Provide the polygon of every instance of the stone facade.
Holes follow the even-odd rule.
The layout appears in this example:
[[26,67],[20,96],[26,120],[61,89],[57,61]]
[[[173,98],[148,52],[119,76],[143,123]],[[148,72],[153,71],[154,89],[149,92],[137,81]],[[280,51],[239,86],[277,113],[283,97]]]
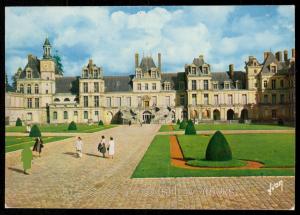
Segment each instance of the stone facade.
[[202,54],[191,63],[184,66],[185,72],[165,73],[161,72],[161,56],[159,52],[156,66],[152,57],[143,57],[139,62],[139,55],[135,53],[135,74],[128,76],[104,76],[103,68],[96,66],[91,59],[87,65],[83,67],[81,75],[76,77],[63,77],[51,55],[51,44],[47,38],[43,46],[44,52],[42,60],[28,54],[28,63],[22,71],[18,71],[17,89],[8,91],[5,95],[6,109],[6,119],[9,124],[14,124],[18,116],[26,123],[68,123],[72,121],[79,123],[95,123],[101,120],[105,123],[126,123],[130,121],[134,123],[170,123],[178,119],[188,118],[198,122],[210,122],[232,120],[275,121],[279,119],[286,121],[294,121],[295,111],[295,49],[292,50],[292,57],[288,59],[288,52],[284,50],[284,60],[280,51],[275,54],[269,52],[264,52],[264,62],[260,63],[251,55],[245,65],[246,72],[234,70],[234,65],[229,65],[228,71],[222,72],[211,71],[211,65],[204,60]]

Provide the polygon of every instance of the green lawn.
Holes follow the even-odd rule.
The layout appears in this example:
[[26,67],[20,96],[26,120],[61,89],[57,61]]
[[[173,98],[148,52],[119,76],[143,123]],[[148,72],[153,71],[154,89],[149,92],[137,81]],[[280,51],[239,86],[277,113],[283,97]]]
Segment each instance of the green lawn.
[[[74,130],[69,131],[68,128],[69,124],[56,124],[58,125],[52,124],[48,124],[50,125],[38,125],[42,133],[43,132],[50,132],[69,133],[91,133],[102,130],[107,129],[114,127],[116,127],[116,125],[107,125],[101,126],[95,125],[81,124],[77,124],[77,130],[74,131]],[[6,126],[6,132],[26,132],[26,126]]]
[[[272,175],[277,176],[290,175],[294,175],[295,171],[293,168],[273,169],[264,168],[260,169],[248,169],[233,170],[229,169],[209,170],[193,170],[180,168],[172,166],[170,160],[170,154],[169,135],[157,135],[153,140],[147,151],[135,170],[132,176],[134,178],[171,177],[183,177],[236,176],[251,176]],[[238,134],[236,135],[225,135],[232,148],[233,156],[236,159],[244,159],[257,160],[265,163],[267,167],[271,167],[286,166],[290,167],[295,165],[295,135],[291,134]],[[208,143],[210,137],[201,135],[191,136],[178,135],[179,139],[186,158],[193,159],[195,158],[202,159],[204,155],[204,149]]]
[[191,166],[210,167],[238,167],[245,166],[247,164],[246,161],[238,160],[239,159],[234,159],[227,161],[208,161],[204,159],[200,160],[191,160],[187,161],[187,164]]
[[[286,130],[295,129],[294,127],[286,126],[273,125],[263,124],[251,124],[235,123],[233,124],[201,124],[195,125],[195,127],[197,131],[208,130]],[[159,131],[163,132],[166,131],[170,131],[170,129],[169,125],[162,125]],[[179,130],[179,125],[173,125],[174,130],[177,131],[181,130],[180,128]]]
[[[5,139],[5,152],[9,152],[14,151],[21,149],[22,149],[24,144],[29,144],[30,146],[30,147],[34,145],[35,139],[36,138],[28,137],[22,137],[10,136],[6,136]],[[47,143],[56,141],[65,139],[71,137],[65,137],[61,136],[63,137],[44,137],[42,138],[44,143],[46,144]]]

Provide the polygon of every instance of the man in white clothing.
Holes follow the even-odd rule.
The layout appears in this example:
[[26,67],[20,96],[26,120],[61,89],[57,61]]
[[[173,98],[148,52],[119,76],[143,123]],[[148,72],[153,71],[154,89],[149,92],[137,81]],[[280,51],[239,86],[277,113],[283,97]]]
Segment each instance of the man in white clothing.
[[75,146],[78,157],[82,157],[82,151],[83,143],[81,139],[81,137],[78,137],[75,143]]

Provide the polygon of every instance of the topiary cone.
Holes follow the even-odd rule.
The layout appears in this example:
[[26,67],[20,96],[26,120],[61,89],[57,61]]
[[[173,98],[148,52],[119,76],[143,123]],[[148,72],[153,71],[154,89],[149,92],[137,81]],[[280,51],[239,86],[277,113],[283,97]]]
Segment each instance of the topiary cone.
[[180,120],[178,118],[176,124],[179,125],[180,125]]
[[98,124],[98,126],[103,126],[104,124],[102,120],[100,120]]
[[30,137],[41,137],[41,133],[40,130],[37,125],[33,125],[30,131],[29,136]]
[[68,129],[69,130],[77,130],[77,127],[75,122],[73,121],[69,124]]
[[180,124],[179,128],[181,129],[185,129],[187,125],[187,124],[186,120],[182,120],[182,122]]
[[16,126],[22,126],[22,120],[19,118],[17,118],[16,122]]
[[232,158],[232,153],[229,145],[226,139],[223,134],[219,131],[217,131],[212,137],[209,142],[206,151],[206,160],[217,161],[224,161],[231,160]]
[[192,121],[193,120],[189,120],[185,129],[185,135],[195,135],[196,134],[196,130]]

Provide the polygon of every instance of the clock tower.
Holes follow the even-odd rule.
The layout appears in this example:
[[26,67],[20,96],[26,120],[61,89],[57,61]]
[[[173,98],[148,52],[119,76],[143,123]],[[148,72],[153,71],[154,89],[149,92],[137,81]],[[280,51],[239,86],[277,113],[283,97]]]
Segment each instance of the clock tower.
[[46,38],[46,39],[43,46],[43,59],[40,60],[40,65],[41,79],[46,80],[55,80],[55,63],[51,55],[51,45],[48,38]]

